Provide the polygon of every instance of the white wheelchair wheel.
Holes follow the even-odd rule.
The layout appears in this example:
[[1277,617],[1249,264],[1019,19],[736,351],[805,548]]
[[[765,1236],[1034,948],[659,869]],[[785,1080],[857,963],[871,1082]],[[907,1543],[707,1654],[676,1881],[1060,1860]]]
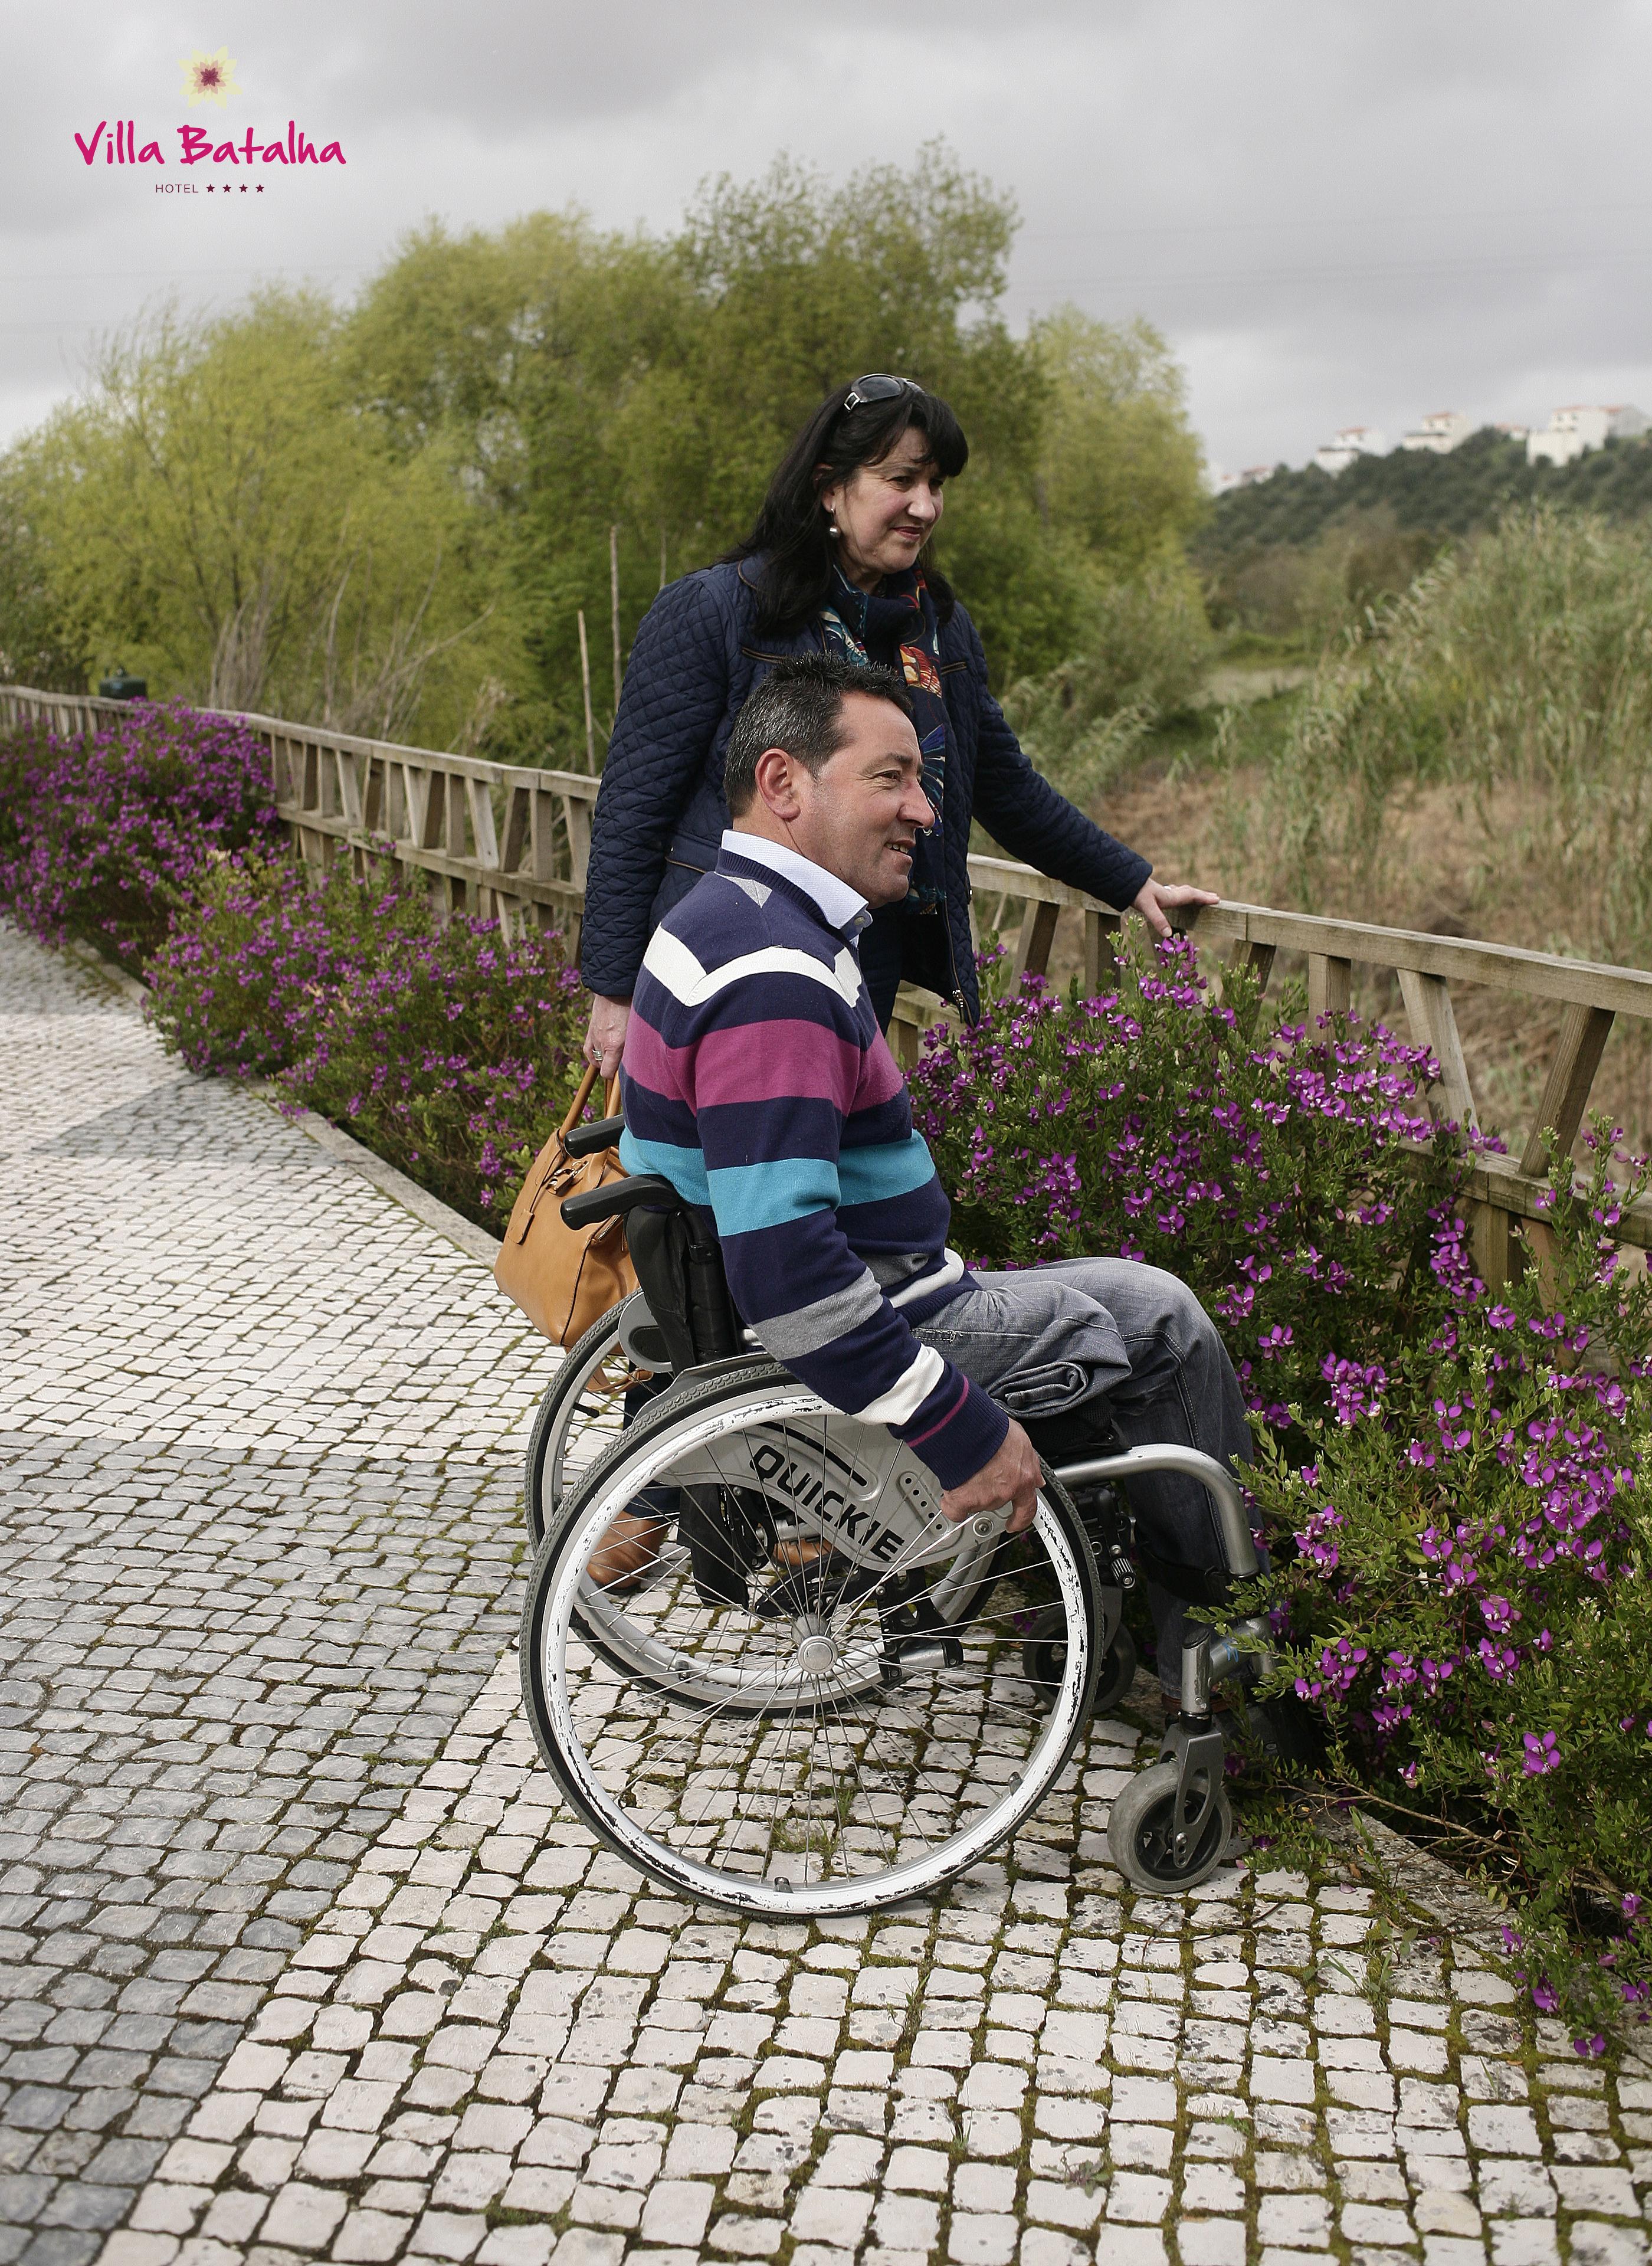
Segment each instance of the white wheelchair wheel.
[[[1058,1487],[1047,1484],[1031,1536],[1003,1546],[996,1523],[944,1522],[932,1475],[887,1431],[840,1416],[772,1364],[749,1364],[674,1390],[643,1413],[563,1500],[530,1577],[522,1646],[524,1696],[539,1747],[573,1809],[600,1838],[646,1873],[688,1897],[779,1918],[862,1911],[931,1892],[1008,1838],[1057,1781],[1085,1721],[1097,1666],[1098,1583],[1080,1524]],[[752,1543],[744,1602],[705,1603],[666,1517],[684,1490],[744,1510]],[[653,1516],[652,1557],[618,1590],[592,1578],[615,1519]],[[1023,1639],[1034,1616],[1055,1606],[1066,1619],[1060,1680],[1053,1693],[1036,1693],[1022,1664]]]
[[559,1501],[606,1450],[622,1428],[625,1394],[632,1385],[650,1381],[651,1373],[634,1365],[621,1349],[617,1325],[621,1308],[617,1305],[588,1330],[567,1354],[541,1400],[530,1436],[524,1477],[524,1503],[530,1542],[537,1549]]

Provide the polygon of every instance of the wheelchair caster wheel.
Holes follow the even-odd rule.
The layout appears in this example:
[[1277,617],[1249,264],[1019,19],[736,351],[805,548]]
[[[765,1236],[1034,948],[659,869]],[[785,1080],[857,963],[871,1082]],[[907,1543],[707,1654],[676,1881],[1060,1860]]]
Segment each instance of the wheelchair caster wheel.
[[[1023,1672],[1034,1687],[1042,1703],[1050,1704],[1061,1686],[1064,1671],[1066,1618],[1061,1607],[1048,1608],[1037,1616],[1022,1647]],[[1118,1704],[1133,1684],[1137,1664],[1137,1648],[1128,1629],[1120,1625],[1102,1661],[1091,1714],[1104,1714]]]
[[1233,1838],[1232,1817],[1225,1794],[1217,1787],[1194,1840],[1178,1831],[1176,1810],[1181,1770],[1175,1760],[1167,1758],[1139,1773],[1113,1802],[1108,1833],[1110,1861],[1137,1889],[1147,1892],[1187,1890],[1202,1883],[1215,1872]]

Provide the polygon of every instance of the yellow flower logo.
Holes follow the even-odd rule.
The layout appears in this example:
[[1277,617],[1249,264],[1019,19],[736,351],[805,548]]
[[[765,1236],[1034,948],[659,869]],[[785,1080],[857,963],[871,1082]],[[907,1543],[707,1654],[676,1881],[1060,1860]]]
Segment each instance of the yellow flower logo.
[[242,91],[234,79],[234,66],[226,47],[210,54],[197,50],[182,61],[184,91],[189,106],[210,100],[223,107],[230,94]]

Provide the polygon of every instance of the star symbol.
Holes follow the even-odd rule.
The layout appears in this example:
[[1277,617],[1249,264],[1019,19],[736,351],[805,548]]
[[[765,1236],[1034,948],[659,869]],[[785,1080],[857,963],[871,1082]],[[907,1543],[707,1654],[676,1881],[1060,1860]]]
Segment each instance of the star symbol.
[[214,194],[215,185],[209,183],[208,186],[208,194]]
[[240,194],[246,194],[247,190],[245,183],[240,186]]
[[257,185],[257,194],[264,194],[265,184],[260,183]]

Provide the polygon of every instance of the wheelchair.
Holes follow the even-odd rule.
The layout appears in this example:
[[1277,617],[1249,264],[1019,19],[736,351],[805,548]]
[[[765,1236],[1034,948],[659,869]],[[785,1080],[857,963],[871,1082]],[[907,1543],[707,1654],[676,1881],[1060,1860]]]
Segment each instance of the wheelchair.
[[[1200,1479],[1214,1500],[1232,1579],[1255,1573],[1257,1559],[1236,1480],[1211,1459],[1181,1446],[1139,1447],[1045,1468],[1032,1529],[1009,1537],[1007,1506],[955,1523],[940,1515],[939,1481],[902,1441],[830,1407],[764,1352],[732,1308],[719,1252],[668,1181],[642,1174],[566,1200],[563,1218],[576,1229],[622,1214],[640,1287],[573,1348],[541,1406],[529,1447],[527,1502],[534,1547],[520,1646],[524,1700],[537,1745],[569,1806],[598,1838],[647,1876],[687,1898],[778,1919],[863,1913],[931,1894],[1011,1838],[1061,1779],[1093,1712],[1121,1698],[1135,1669],[1122,1613],[1132,1572],[1122,1493],[1134,1475],[1173,1468]],[[1246,1621],[1226,1634],[1189,1624],[1183,1642],[1181,1712],[1167,1726],[1159,1756],[1111,1804],[1109,1860],[1139,1890],[1166,1894],[1197,1887],[1238,1847],[1224,1784],[1225,1743],[1210,1714],[1212,1681],[1266,1673],[1265,1625]],[[610,1145],[621,1128],[608,1119],[569,1136],[575,1154]]]

